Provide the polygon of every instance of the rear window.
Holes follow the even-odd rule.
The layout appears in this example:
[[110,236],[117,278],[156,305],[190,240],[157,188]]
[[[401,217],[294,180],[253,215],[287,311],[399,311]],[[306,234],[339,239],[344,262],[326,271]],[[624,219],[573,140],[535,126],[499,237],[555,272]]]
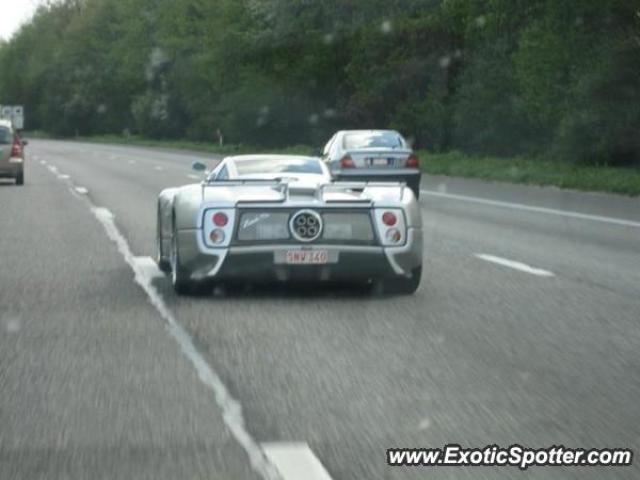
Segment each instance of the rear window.
[[11,144],[13,139],[13,135],[11,131],[5,127],[0,127],[0,144]]
[[347,133],[344,138],[344,148],[348,150],[366,148],[400,148],[404,147],[404,142],[402,138],[398,133],[392,132],[360,132],[356,133]]
[[281,159],[274,158],[261,158],[257,159],[245,159],[236,161],[236,168],[239,176],[248,176],[256,174],[287,173],[297,173],[322,174],[323,172],[320,165],[319,160],[311,158]]

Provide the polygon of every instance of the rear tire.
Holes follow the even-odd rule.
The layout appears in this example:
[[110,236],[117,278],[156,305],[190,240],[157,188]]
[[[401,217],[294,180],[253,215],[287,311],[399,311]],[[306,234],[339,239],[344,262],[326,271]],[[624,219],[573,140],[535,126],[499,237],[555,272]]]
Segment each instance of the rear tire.
[[180,266],[179,249],[177,239],[177,233],[174,228],[171,244],[171,262],[170,266],[171,274],[171,281],[175,292],[179,295],[185,295],[190,293],[192,288],[192,283],[190,280],[190,272],[186,269]]
[[158,252],[158,255],[156,261],[158,265],[159,270],[164,273],[166,274],[171,273],[172,269],[170,261],[167,260],[162,258],[160,252]]
[[160,271],[164,273],[171,273],[171,262],[164,257],[162,250],[162,245],[160,211],[158,210],[157,232],[156,247],[156,262]]
[[415,293],[419,286],[421,281],[422,266],[412,269],[412,276],[409,278],[404,277],[394,278],[388,278],[383,281],[383,291],[385,294],[398,295],[410,295]]
[[15,181],[16,185],[20,186],[24,185],[24,171],[25,170],[21,169],[16,176]]

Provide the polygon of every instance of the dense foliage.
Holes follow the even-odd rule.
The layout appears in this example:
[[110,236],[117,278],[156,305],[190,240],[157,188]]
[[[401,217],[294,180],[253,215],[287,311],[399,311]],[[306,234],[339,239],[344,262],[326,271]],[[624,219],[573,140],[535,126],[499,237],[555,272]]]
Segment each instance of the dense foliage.
[[0,103],[24,103],[29,127],[63,135],[132,132],[148,136],[216,141],[219,129],[226,141],[270,147],[301,143],[320,145],[338,128],[396,127],[420,147],[440,151],[456,150],[494,155],[549,154],[583,163],[640,165],[640,6],[629,0],[88,0],[49,0],[10,41],[0,46]]

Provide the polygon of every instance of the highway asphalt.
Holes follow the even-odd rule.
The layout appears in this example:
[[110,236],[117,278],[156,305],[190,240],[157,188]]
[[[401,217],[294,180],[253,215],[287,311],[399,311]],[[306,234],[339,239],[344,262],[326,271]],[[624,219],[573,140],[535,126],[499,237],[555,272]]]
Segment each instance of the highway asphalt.
[[426,242],[423,281],[415,296],[379,297],[343,288],[263,286],[227,292],[218,289],[200,297],[176,297],[166,279],[159,276],[147,259],[155,254],[156,196],[162,188],[199,181],[189,167],[193,160],[217,161],[205,155],[131,147],[37,140],[29,144],[26,186],[0,185],[0,479],[63,478],[235,479],[267,478],[280,468],[261,457],[265,444],[304,443],[334,480],[549,478],[640,478],[638,464],[630,467],[536,467],[524,472],[512,467],[387,467],[386,448],[440,447],[450,442],[469,447],[519,444],[532,447],[631,448],[638,454],[640,437],[640,199],[435,177],[424,179],[422,203]]

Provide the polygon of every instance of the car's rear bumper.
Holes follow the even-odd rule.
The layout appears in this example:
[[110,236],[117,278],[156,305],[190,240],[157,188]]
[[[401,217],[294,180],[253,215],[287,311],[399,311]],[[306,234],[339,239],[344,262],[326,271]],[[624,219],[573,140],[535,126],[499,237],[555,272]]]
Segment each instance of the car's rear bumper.
[[361,168],[357,169],[344,169],[333,172],[334,179],[348,181],[360,181],[403,182],[412,190],[417,198],[419,197],[421,175],[421,171],[417,169],[396,169]]
[[282,260],[287,250],[302,249],[302,246],[265,245],[255,246],[232,247],[224,249],[203,249],[197,240],[199,230],[178,230],[178,243],[180,263],[182,268],[190,272],[191,280],[222,279],[261,280],[270,279],[285,281],[296,279],[305,279],[317,281],[354,280],[376,278],[409,276],[414,269],[422,265],[422,254],[423,242],[421,229],[409,228],[406,245],[396,247],[321,245],[305,246],[306,249],[319,250],[328,250],[331,263],[320,265],[286,265]]

